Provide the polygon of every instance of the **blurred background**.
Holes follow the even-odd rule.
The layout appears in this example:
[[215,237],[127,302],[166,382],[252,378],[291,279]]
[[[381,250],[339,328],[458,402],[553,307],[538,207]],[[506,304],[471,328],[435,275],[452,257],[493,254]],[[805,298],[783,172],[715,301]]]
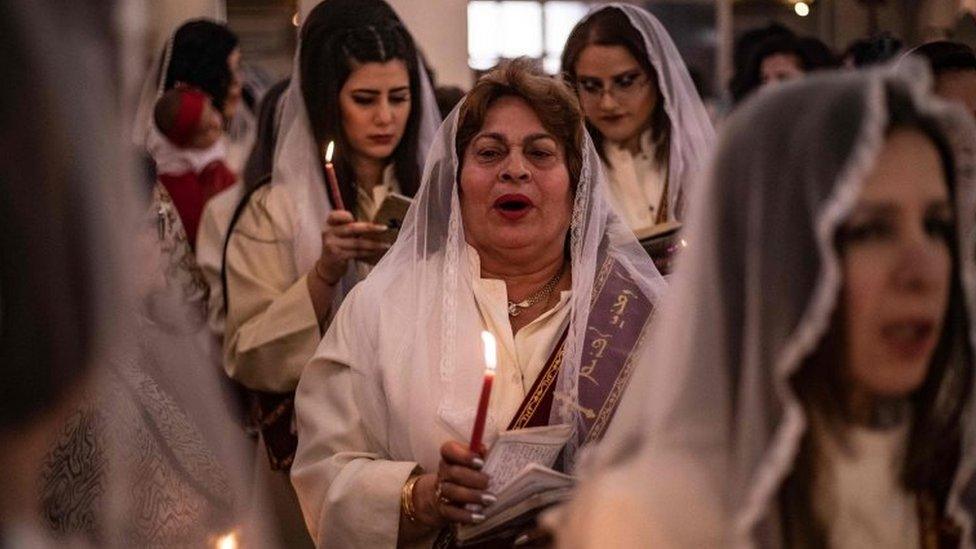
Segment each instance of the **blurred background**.
[[[629,2],[647,8],[666,25],[699,83],[704,96],[714,97],[727,83],[732,72],[732,42],[744,31],[777,22],[799,34],[818,38],[838,53],[855,40],[885,32],[900,38],[908,46],[943,37],[976,45],[976,26],[972,14],[976,0],[637,0]],[[578,0],[390,0],[417,40],[437,78],[437,85],[468,88],[477,75],[502,59],[524,55],[540,59],[548,70],[556,72],[563,42],[573,25],[592,7],[606,2]],[[149,3],[150,41],[145,51],[153,52],[183,19],[200,16],[225,19],[240,38],[250,78],[272,82],[288,74],[301,15],[316,4],[315,0],[160,0]]]

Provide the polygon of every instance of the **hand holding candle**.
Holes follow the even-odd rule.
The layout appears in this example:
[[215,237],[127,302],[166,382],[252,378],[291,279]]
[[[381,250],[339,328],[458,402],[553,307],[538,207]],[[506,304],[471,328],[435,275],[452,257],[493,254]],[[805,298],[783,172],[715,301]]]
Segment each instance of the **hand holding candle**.
[[492,385],[497,367],[497,350],[494,336],[489,331],[482,331],[481,336],[484,348],[485,366],[486,365],[482,390],[478,405],[474,426],[469,448],[474,452],[480,452]]
[[339,210],[345,210],[336,175],[332,159],[334,151],[334,141],[330,141],[327,146],[325,152],[325,169],[334,209]]

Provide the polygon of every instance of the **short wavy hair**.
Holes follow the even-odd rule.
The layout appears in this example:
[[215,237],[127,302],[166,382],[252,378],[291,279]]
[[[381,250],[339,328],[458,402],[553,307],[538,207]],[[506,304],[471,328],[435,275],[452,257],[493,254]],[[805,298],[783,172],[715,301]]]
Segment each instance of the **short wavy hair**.
[[577,187],[582,167],[584,135],[583,114],[577,98],[571,89],[562,81],[546,75],[529,58],[518,58],[498,67],[481,78],[467,95],[459,110],[456,137],[455,141],[460,170],[466,148],[483,125],[488,111],[494,102],[503,97],[514,96],[525,100],[539,118],[543,126],[564,147],[566,163],[573,189]]

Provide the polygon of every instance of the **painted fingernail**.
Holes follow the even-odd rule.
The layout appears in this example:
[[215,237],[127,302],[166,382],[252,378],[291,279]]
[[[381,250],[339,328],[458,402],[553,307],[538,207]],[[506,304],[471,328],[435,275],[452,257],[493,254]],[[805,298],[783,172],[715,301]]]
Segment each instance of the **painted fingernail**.
[[471,460],[472,465],[477,469],[481,469],[485,466],[484,460],[479,457],[476,457]]
[[471,520],[476,524],[484,521],[485,519],[485,515],[478,513],[472,513],[471,516]]
[[523,534],[518,537],[517,537],[513,543],[514,546],[519,546],[524,545],[528,543],[530,539],[528,535],[529,534]]
[[497,497],[489,493],[483,493],[480,497],[484,505],[488,506],[493,504],[497,502]]
[[471,503],[467,503],[464,508],[468,511],[474,513],[479,513],[483,511],[483,506],[478,504]]

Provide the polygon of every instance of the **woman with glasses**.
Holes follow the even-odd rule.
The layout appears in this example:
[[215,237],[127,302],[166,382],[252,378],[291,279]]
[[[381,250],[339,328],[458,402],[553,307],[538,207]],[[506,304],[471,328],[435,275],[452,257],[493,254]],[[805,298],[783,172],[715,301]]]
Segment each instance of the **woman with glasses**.
[[607,171],[611,202],[624,220],[638,235],[660,224],[681,219],[686,186],[700,171],[715,138],[712,125],[680,54],[662,24],[648,12],[630,5],[610,4],[592,12],[575,27],[569,36],[562,58],[562,73],[577,91],[586,119],[587,128]]

